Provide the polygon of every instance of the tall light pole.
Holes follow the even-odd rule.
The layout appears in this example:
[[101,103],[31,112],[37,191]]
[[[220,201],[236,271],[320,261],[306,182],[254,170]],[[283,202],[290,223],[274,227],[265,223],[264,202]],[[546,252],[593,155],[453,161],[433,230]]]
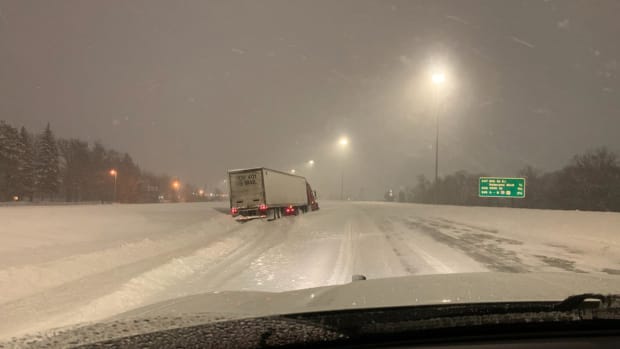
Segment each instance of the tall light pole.
[[[341,181],[340,200],[344,200],[344,162],[342,162],[341,175]],[[343,150],[347,148],[349,144],[349,139],[345,136],[341,136],[339,140],[338,139],[338,143],[341,149],[343,149]]]
[[114,177],[114,194],[113,199],[115,203],[117,200],[117,179],[118,173],[115,169],[111,169],[109,172],[110,175]]
[[435,95],[436,99],[435,104],[436,133],[435,146],[435,164],[434,197],[434,203],[437,204],[438,198],[438,156],[439,134],[439,113],[440,109],[439,90],[444,83],[446,79],[444,72],[434,72],[431,77],[432,82],[436,88]]

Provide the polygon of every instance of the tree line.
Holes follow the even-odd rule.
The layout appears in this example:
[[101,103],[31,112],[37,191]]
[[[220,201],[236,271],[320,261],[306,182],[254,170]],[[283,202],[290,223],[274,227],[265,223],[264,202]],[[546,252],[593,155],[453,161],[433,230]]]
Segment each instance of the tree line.
[[[480,177],[489,177],[484,173],[469,173],[465,171],[458,171],[452,174],[439,178],[438,183],[433,183],[424,176],[418,176],[416,184],[412,187],[405,188],[399,191],[394,200],[404,202],[430,203],[475,206],[501,206],[527,208],[576,210],[605,211],[620,211],[620,163],[616,154],[605,147],[601,147],[581,154],[575,155],[566,166],[556,171],[544,172],[531,166],[526,166],[515,175],[526,179],[526,196],[522,199],[494,198],[478,197],[478,182]],[[386,192],[386,200],[390,200]]]
[[120,153],[112,149],[108,149],[98,142],[91,144],[82,140],[73,138],[69,139],[57,138],[48,124],[40,134],[33,134],[24,127],[17,128],[0,119],[0,201],[93,201],[108,202],[115,201],[127,203],[190,200],[196,197],[197,188],[190,184],[184,184],[176,189],[172,184],[176,179],[166,175],[157,175],[141,170],[128,153]]

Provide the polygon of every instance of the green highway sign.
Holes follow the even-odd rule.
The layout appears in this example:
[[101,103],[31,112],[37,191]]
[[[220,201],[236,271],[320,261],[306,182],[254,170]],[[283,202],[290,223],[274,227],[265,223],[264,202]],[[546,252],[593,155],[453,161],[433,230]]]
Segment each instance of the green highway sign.
[[494,197],[517,198],[525,198],[525,178],[515,178],[493,177],[479,177],[479,197]]

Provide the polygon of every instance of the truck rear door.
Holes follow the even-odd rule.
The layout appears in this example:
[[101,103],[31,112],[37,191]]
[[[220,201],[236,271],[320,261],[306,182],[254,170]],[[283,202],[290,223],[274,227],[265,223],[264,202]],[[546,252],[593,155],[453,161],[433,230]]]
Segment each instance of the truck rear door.
[[243,209],[246,208],[257,208],[264,200],[262,170],[258,169],[257,170],[238,172],[232,172],[229,174],[230,178],[230,184],[231,206]]

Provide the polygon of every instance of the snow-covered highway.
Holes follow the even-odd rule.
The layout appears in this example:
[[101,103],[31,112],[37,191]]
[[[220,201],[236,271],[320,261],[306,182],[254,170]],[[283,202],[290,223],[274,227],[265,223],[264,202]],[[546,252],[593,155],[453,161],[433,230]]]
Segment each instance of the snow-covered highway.
[[96,321],[133,308],[163,300],[206,291],[241,290],[282,291],[349,282],[355,273],[374,278],[419,274],[501,271],[511,272],[554,271],[620,274],[620,213],[608,213],[441,206],[371,202],[321,202],[322,210],[297,217],[288,217],[272,222],[258,220],[240,224],[230,217],[225,203],[133,205],[33,206],[0,207],[0,340],[20,334],[85,321]]

